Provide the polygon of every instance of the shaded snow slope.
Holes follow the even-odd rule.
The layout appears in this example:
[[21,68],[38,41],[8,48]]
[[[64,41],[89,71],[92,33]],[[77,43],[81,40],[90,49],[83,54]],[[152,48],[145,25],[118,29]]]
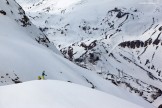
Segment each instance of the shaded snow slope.
[[65,82],[57,81],[51,81],[45,80],[47,81],[37,81],[27,82],[22,84],[0,87],[0,97],[1,95],[0,102],[0,107],[3,108],[54,108],[100,108],[98,107],[105,108],[109,107],[114,108],[118,108],[122,106],[124,108],[154,108],[154,107],[145,102],[141,99],[140,99],[144,104],[144,106],[142,106],[135,104],[129,102],[116,97],[110,94],[106,94],[106,93],[95,90],[78,85]]

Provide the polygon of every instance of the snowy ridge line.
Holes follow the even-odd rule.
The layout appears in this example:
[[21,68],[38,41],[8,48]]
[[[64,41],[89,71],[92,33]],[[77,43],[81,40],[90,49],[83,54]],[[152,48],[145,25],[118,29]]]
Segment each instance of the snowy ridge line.
[[[37,108],[35,107],[44,108],[98,108],[100,107],[105,108],[109,107],[114,108],[118,108],[121,106],[125,108],[154,108],[154,107],[146,102],[139,98],[139,100],[143,102],[144,106],[130,102],[106,93],[92,89],[86,87],[71,83],[61,81],[51,80],[46,80],[42,81],[33,81],[22,83],[23,84],[12,85],[0,87],[0,93],[1,97],[0,100],[0,104],[1,108]],[[15,97],[16,99],[9,98],[7,97]],[[117,102],[118,104],[115,103]]]

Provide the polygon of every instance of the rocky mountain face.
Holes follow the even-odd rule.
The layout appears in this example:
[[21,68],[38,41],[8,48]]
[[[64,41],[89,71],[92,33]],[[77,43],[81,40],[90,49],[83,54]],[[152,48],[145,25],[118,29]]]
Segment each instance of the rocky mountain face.
[[95,71],[99,76],[114,84],[140,96],[141,96],[146,100],[152,103],[162,94],[162,68],[161,64],[162,60],[161,54],[162,48],[162,18],[161,20],[162,5],[156,1],[138,0],[134,1],[134,0],[125,1],[127,0],[105,0],[101,1],[93,0],[69,0],[68,2],[64,0],[33,0],[35,1],[29,0],[20,1],[22,0],[17,0],[26,12],[28,16],[31,20],[40,30],[46,34],[50,41],[54,43],[64,56],[66,58],[80,66],[89,70]]
[[[47,36],[38,29],[37,28],[36,26],[32,24],[32,23],[26,15],[25,12],[19,4],[17,4],[15,0],[14,1],[8,0],[3,0],[0,7],[0,15],[3,15],[8,17],[12,19],[21,26],[28,32],[31,37],[39,43],[47,47],[55,52],[60,54],[52,43],[47,37]],[[35,30],[35,32],[32,31]]]

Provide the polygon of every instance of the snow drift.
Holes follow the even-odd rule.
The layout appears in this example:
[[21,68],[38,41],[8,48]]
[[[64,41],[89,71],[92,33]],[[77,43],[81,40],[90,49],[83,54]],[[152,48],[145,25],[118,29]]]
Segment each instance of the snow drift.
[[0,87],[0,97],[1,95],[0,102],[0,107],[3,108],[101,108],[105,108],[109,107],[114,108],[118,108],[122,106],[124,108],[154,108],[154,107],[143,101],[145,104],[145,106],[140,106],[121,99],[109,94],[88,88],[79,85],[73,84],[67,82],[55,81],[45,80],[47,81],[35,81],[27,82],[22,84]]

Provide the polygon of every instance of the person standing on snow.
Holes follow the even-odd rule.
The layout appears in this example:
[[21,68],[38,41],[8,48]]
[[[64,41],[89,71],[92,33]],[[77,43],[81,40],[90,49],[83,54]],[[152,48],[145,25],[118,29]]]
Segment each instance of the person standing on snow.
[[44,73],[46,72],[44,70],[42,73],[42,80],[46,79],[45,78],[45,76],[48,76]]

